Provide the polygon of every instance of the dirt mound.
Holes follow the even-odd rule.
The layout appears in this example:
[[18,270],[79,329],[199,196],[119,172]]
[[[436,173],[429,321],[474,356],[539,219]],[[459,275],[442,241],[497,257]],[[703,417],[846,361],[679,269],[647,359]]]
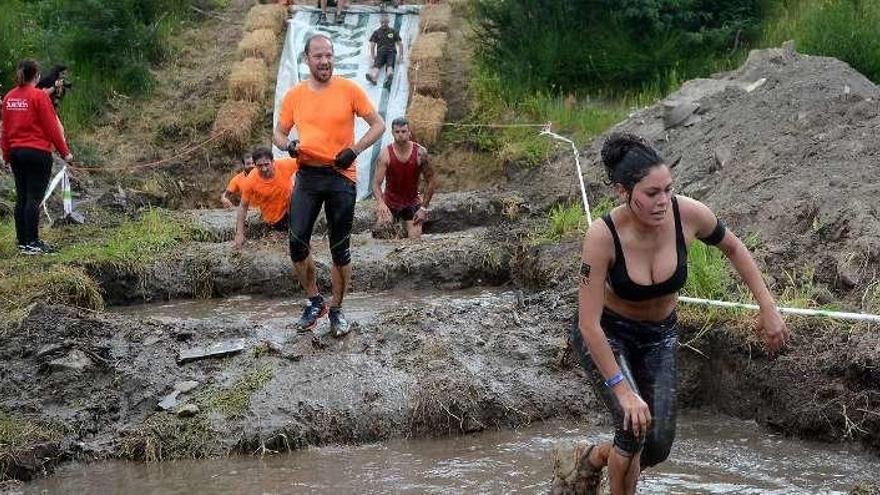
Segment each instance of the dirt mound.
[[[880,222],[877,218],[877,161],[880,156],[880,89],[848,65],[836,59],[797,54],[789,47],[752,52],[744,65],[736,71],[720,74],[713,78],[689,81],[664,101],[632,115],[613,130],[632,132],[647,137],[669,158],[683,157],[674,173],[678,192],[706,202],[740,237],[749,237],[777,281],[787,279],[786,272],[803,273],[804,268],[815,268],[819,280],[845,292],[855,288],[859,295],[877,277],[880,260]],[[597,139],[585,153],[592,162],[587,173],[592,183],[601,184],[605,177],[598,156],[604,138]]]

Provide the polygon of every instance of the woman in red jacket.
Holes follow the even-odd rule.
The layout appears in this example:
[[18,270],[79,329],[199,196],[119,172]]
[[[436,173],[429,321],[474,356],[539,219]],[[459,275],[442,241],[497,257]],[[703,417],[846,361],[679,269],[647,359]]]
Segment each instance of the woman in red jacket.
[[2,101],[2,134],[0,138],[0,147],[5,161],[10,164],[15,178],[16,196],[14,215],[19,251],[24,254],[41,254],[51,251],[49,247],[40,240],[38,234],[39,206],[49,181],[52,164],[52,151],[56,150],[67,162],[73,158],[63,136],[51,100],[45,92],[35,88],[40,76],[39,66],[34,60],[26,59],[19,62],[16,74],[17,87],[8,92]]

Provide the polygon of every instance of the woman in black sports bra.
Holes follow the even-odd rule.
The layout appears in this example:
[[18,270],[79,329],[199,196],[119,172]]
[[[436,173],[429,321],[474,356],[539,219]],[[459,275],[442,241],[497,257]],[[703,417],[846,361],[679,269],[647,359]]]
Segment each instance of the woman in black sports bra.
[[616,428],[613,441],[596,446],[580,443],[574,453],[581,480],[589,480],[588,494],[597,487],[601,468],[608,466],[612,494],[633,494],[641,470],[666,460],[675,435],[677,324],[676,313],[677,295],[687,279],[687,247],[695,239],[718,247],[728,258],[759,304],[758,330],[771,353],[784,345],[787,329],[751,255],[739,239],[725,228],[708,207],[696,200],[673,194],[670,168],[654,148],[641,138],[630,134],[612,134],[602,147],[602,158],[609,180],[623,203],[599,221],[593,223],[585,236],[579,288],[579,322],[572,330],[572,342],[597,394],[612,414]]

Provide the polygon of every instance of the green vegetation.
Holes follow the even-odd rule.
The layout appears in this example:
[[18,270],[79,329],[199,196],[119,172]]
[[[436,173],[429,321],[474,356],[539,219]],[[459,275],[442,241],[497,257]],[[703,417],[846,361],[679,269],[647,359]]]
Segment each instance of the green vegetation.
[[135,221],[115,219],[95,220],[96,223],[73,226],[59,226],[43,230],[42,235],[48,242],[59,246],[60,252],[54,255],[35,257],[17,255],[13,219],[6,219],[0,222],[0,308],[7,318],[36,300],[51,303],[67,303],[82,307],[97,309],[103,307],[101,292],[95,281],[87,274],[86,267],[97,264],[109,264],[138,271],[161,256],[165,256],[175,245],[198,237],[199,233],[187,222],[165,210],[148,209]]
[[249,409],[252,395],[263,388],[266,384],[274,378],[274,372],[271,368],[265,367],[249,372],[228,389],[216,390],[199,400],[206,408],[228,417],[234,417],[243,416]]
[[876,83],[880,83],[880,3],[872,0],[779,0],[765,29],[763,46],[778,46],[786,40],[793,39],[799,52],[816,55],[831,56],[845,61]]
[[17,62],[24,58],[34,58],[41,61],[44,75],[58,62],[70,66],[70,79],[74,86],[61,105],[61,116],[68,134],[74,134],[88,126],[102,110],[108,100],[119,95],[135,95],[147,93],[152,85],[151,67],[163,61],[171,51],[168,40],[170,34],[181,28],[199,12],[221,6],[223,0],[37,0],[0,0],[0,83],[5,88],[11,87]]
[[59,441],[63,437],[63,433],[61,429],[55,426],[30,420],[24,419],[0,412],[0,456],[34,443],[41,442]]
[[[537,242],[558,242],[564,240],[572,240],[575,233],[580,237],[586,232],[587,221],[582,204],[579,202],[570,204],[560,204],[553,207],[548,215],[548,221],[544,230],[538,237]],[[591,208],[591,216],[594,221],[609,212],[615,206],[612,198],[604,198]]]

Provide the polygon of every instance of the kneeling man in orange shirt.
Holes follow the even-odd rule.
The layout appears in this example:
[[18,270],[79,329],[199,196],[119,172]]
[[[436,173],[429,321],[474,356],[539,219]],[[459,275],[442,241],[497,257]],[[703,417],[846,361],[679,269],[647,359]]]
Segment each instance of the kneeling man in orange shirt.
[[287,231],[289,226],[288,210],[294,179],[294,175],[298,167],[296,160],[291,158],[278,160],[274,160],[270,148],[257,148],[253,154],[253,158],[256,171],[249,174],[242,185],[241,201],[239,205],[234,242],[234,247],[239,247],[245,242],[245,224],[248,210],[251,205],[259,208],[262,220],[273,229],[281,231]]

